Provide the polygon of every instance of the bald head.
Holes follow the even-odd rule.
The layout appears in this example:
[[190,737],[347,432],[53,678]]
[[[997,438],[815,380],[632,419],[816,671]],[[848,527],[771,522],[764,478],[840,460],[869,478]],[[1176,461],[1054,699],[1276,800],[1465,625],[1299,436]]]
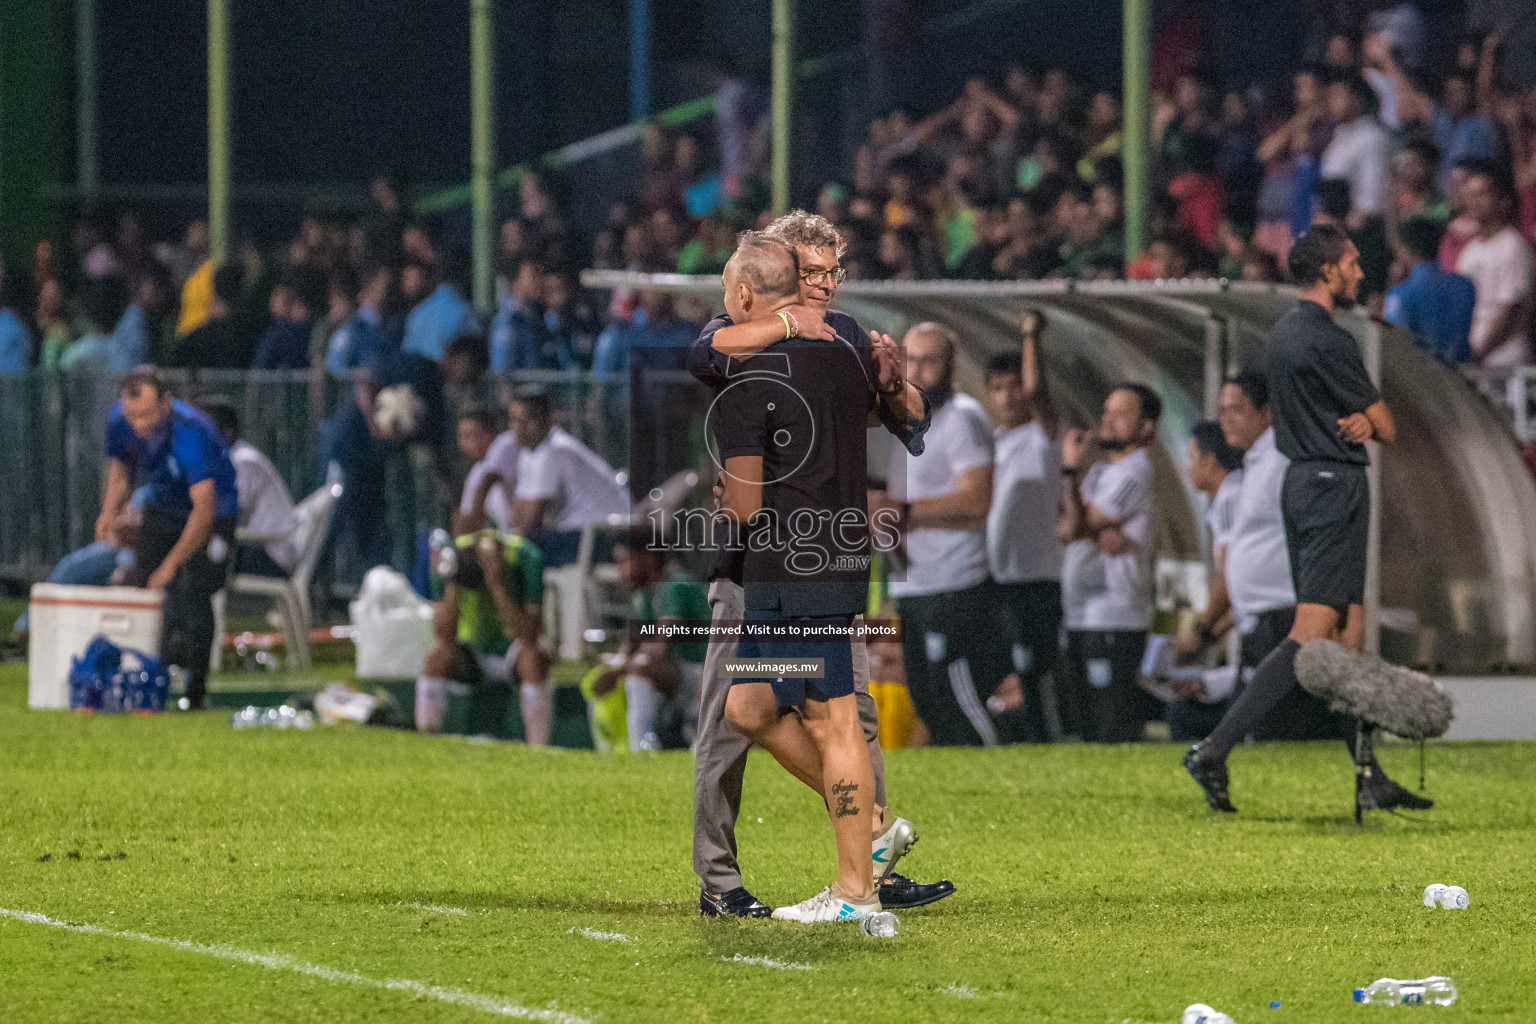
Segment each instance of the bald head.
[[798,263],[794,249],[784,242],[758,231],[746,231],[739,236],[736,250],[726,265],[723,277],[726,310],[735,322],[743,323],[764,315],[787,299],[797,298],[799,284]]
[[918,388],[925,390],[952,378],[955,354],[958,338],[950,327],[934,322],[923,322],[909,329],[901,342],[905,352],[905,367],[908,378]]

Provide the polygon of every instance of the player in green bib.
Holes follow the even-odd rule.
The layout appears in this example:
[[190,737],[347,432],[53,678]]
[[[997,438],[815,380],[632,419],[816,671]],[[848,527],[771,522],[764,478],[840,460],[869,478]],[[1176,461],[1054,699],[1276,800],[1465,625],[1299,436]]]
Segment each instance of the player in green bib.
[[711,615],[703,585],[679,571],[667,568],[664,554],[650,546],[643,528],[613,549],[620,576],[631,590],[630,618],[632,634],[620,652],[609,655],[582,680],[582,691],[590,706],[594,741],[600,750],[633,750],[691,746],[696,728],[698,686],[708,640],[641,639],[634,634],[639,627],[680,623],[708,624]]
[[[447,584],[434,616],[435,643],[424,662],[418,685],[418,728],[424,727],[422,708],[426,709],[425,731],[430,731],[439,693],[446,695],[449,683],[471,684],[482,678],[509,679],[514,666],[520,683],[520,704],[529,745],[548,745],[552,721],[552,697],[549,683],[550,653],[542,631],[543,559],[538,547],[519,535],[487,529],[455,538],[453,546],[438,552],[434,565]],[[441,714],[435,717],[440,729]]]

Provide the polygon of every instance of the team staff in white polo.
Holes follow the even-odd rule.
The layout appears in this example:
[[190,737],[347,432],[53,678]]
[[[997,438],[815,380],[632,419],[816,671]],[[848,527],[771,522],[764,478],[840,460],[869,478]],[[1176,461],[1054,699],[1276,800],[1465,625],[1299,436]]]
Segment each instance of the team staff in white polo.
[[986,386],[996,428],[993,499],[987,522],[987,545],[1003,648],[1012,668],[988,702],[1004,738],[1038,742],[1059,739],[1062,731],[1057,701],[1056,680],[1062,612],[1061,595],[1062,546],[1056,530],[1062,492],[1060,421],[1050,394],[1039,351],[1046,321],[1042,313],[1029,309],[1021,319],[1022,351],[1001,353],[987,364]]
[[999,737],[984,703],[1003,676],[994,633],[994,610],[985,531],[992,501],[994,448],[992,429],[980,401],[952,389],[957,338],[947,326],[930,322],[911,328],[903,339],[908,380],[921,389],[935,411],[922,456],[893,448],[889,476],[889,500],[900,503],[907,561],[904,578],[892,577],[891,588],[903,626],[903,650],[908,686],[916,710],[935,745],[995,745]]

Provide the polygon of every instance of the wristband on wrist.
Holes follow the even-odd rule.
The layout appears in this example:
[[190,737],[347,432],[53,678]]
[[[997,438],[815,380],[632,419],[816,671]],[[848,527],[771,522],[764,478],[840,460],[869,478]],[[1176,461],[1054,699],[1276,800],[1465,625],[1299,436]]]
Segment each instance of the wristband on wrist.
[[781,309],[777,314],[784,325],[785,330],[784,341],[799,335],[798,324],[790,313]]

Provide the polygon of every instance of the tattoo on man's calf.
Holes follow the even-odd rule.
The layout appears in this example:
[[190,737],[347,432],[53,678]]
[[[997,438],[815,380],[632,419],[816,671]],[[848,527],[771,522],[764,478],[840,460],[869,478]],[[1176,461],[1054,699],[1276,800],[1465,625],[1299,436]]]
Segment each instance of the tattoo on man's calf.
[[836,799],[836,805],[833,811],[835,817],[855,816],[860,813],[860,809],[855,802],[859,786],[841,779],[832,786],[832,792]]

